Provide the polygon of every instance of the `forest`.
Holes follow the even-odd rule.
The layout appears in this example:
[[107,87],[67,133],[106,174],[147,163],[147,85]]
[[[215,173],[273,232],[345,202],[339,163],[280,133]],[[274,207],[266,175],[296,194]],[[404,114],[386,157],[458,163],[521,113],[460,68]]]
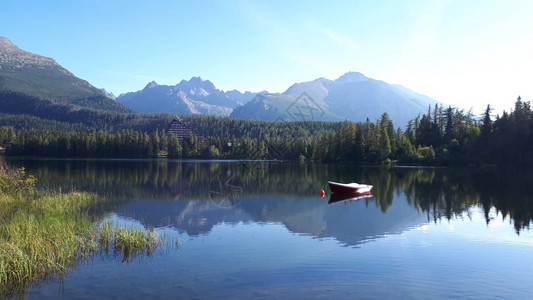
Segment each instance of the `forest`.
[[395,127],[386,112],[375,122],[354,123],[349,121],[339,122],[275,122],[242,120],[220,117],[195,115],[181,116],[182,122],[205,135],[206,139],[193,136],[180,140],[175,135],[166,133],[162,121],[153,131],[152,124],[146,128],[114,130],[91,130],[79,124],[81,130],[38,130],[16,129],[12,127],[0,127],[0,145],[4,147],[7,155],[63,157],[153,158],[157,157],[176,158],[227,159],[265,159],[333,162],[376,163],[469,164],[533,163],[533,113],[529,102],[523,102],[519,96],[512,111],[492,118],[490,105],[481,117],[453,108],[436,105],[428,108],[428,112],[410,121],[405,130]]

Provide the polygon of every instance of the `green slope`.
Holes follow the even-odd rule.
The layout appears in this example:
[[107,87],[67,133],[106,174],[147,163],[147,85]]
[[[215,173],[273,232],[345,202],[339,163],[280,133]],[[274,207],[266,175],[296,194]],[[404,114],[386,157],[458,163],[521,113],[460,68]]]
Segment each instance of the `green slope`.
[[61,102],[41,97],[33,96],[17,92],[5,91],[0,91],[0,123],[4,126],[11,126],[21,129],[45,129],[65,131],[70,129],[75,130],[108,130],[112,131],[124,129],[133,129],[147,131],[151,131],[157,128],[166,128],[174,116],[170,114],[152,114],[122,113],[114,111],[99,110]]
[[86,81],[75,76],[52,59],[28,52],[20,49],[14,45],[6,38],[0,36],[0,90],[5,91],[10,91],[31,96],[36,96],[67,104],[72,104],[88,108],[120,112],[130,112],[130,110],[121,104],[113,100],[108,98],[98,89]]

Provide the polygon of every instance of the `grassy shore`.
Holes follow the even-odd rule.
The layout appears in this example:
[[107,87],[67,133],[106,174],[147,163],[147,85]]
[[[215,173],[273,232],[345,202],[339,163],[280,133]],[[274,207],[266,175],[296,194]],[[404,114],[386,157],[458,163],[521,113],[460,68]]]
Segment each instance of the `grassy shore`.
[[0,295],[15,293],[23,293],[27,285],[37,280],[51,276],[64,274],[78,263],[99,254],[113,252],[113,256],[122,255],[124,262],[137,255],[149,255],[162,244],[162,238],[152,230],[119,227],[109,222],[100,223],[89,211],[104,200],[96,195],[78,192],[64,193],[37,191],[33,189],[34,178],[25,174],[23,170],[9,170],[0,167]]

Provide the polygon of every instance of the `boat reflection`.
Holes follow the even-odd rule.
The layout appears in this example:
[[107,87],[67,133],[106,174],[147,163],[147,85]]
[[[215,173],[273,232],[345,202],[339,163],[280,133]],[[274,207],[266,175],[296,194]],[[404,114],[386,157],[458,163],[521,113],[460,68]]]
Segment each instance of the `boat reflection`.
[[331,194],[329,199],[328,204],[331,204],[340,202],[353,201],[358,200],[364,198],[369,198],[373,197],[373,196],[370,191],[365,192],[349,194],[333,193]]

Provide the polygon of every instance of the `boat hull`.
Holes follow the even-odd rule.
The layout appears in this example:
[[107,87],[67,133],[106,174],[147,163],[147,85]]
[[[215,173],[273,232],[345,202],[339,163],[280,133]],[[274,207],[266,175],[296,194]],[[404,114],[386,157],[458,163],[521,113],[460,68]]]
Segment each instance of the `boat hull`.
[[361,193],[370,192],[373,186],[371,185],[365,185],[352,183],[350,184],[344,184],[333,182],[328,182],[329,184],[330,189],[333,193],[348,194],[356,194]]

